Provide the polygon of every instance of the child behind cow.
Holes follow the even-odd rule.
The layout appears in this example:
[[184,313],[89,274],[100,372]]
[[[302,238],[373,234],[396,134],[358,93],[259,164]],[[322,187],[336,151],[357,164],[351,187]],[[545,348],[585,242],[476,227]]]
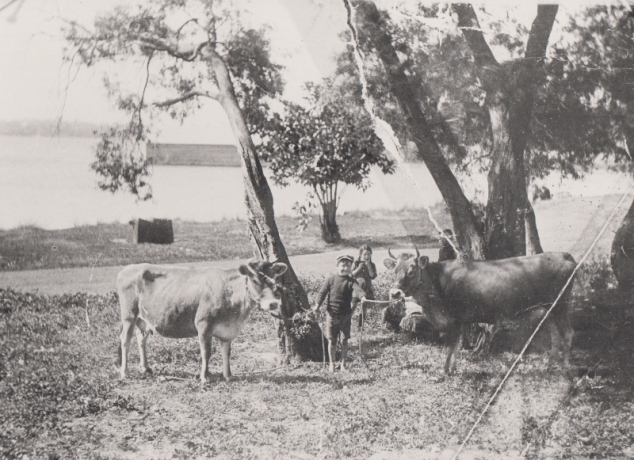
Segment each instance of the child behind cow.
[[[440,235],[441,249],[440,247],[438,262],[449,260],[457,259],[457,254],[454,248],[455,244],[455,241],[453,237],[453,233],[451,229],[445,229]],[[454,243],[454,245],[451,244]]]
[[[352,268],[352,275],[357,281],[365,293],[368,300],[375,300],[374,290],[373,289],[372,280],[376,278],[377,274],[376,266],[372,261],[372,248],[367,244],[363,244],[359,249],[359,258],[354,261]],[[367,311],[366,303],[363,303],[358,319],[358,324],[359,328],[362,328],[364,323]]]
[[345,370],[346,365],[348,341],[351,331],[351,321],[352,315],[359,301],[365,300],[365,293],[358,283],[351,275],[352,264],[354,260],[351,256],[343,255],[336,259],[337,266],[336,274],[331,275],[324,283],[318,294],[313,311],[317,311],[322,304],[327,299],[326,306],[327,315],[325,336],[328,340],[329,370],[334,373],[334,346],[341,333],[341,370]]

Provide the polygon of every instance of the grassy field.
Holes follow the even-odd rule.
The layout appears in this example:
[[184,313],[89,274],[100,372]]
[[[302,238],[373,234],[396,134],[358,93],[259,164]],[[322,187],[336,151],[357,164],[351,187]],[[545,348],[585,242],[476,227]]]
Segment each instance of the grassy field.
[[[10,230],[0,230],[0,271],[118,265],[150,261],[160,263],[169,263],[246,258],[253,257],[245,221],[233,220],[209,223],[199,223],[176,220],[174,224],[175,243],[168,245],[142,244],[131,244],[132,230],[129,224],[102,224],[95,226],[84,226],[61,230],[45,230],[34,227],[22,227]],[[283,242],[289,255],[307,254],[358,246],[366,242],[375,247],[400,246],[416,244],[420,247],[437,244],[436,233],[424,210],[384,211],[373,213],[348,213],[337,217],[343,239],[339,245],[327,245],[320,237],[318,218],[312,219],[305,231],[297,230],[297,220],[291,217],[276,218]],[[433,213],[443,226],[448,226],[450,221],[446,210],[442,207],[436,207]]]
[[[257,311],[233,345],[232,363],[235,379],[226,383],[220,377],[220,350],[215,349],[211,365],[217,377],[202,387],[197,380],[200,350],[195,339],[171,340],[153,336],[148,341],[149,360],[155,374],[145,377],[136,370],[138,356],[133,346],[129,380],[120,381],[114,364],[119,320],[116,294],[100,295],[76,294],[50,296],[0,288],[0,458],[58,459],[219,458],[328,459],[332,458],[415,459],[451,458],[506,372],[517,350],[501,345],[517,335],[513,329],[499,335],[490,354],[477,355],[461,351],[457,375],[442,376],[443,348],[437,341],[392,333],[380,327],[378,310],[371,310],[360,354],[358,331],[353,329],[351,370],[329,374],[316,362],[280,368],[275,364],[276,336],[271,318]],[[460,457],[464,459],[551,458],[634,458],[634,312],[631,299],[613,288],[615,284],[606,255],[609,250],[609,235],[600,245],[599,254],[578,273],[574,294],[573,376],[563,373],[541,350],[544,340],[518,366]],[[176,242],[169,246],[127,244],[131,230],[127,225],[103,225],[56,231],[26,228],[0,232],[1,270],[116,265],[139,261],[174,262],[250,257],[251,252],[243,221],[202,224],[175,221]],[[340,246],[326,246],[319,238],[318,222],[313,221],[305,233],[297,232],[295,219],[283,218],[277,220],[287,249],[293,255],[356,247],[366,241],[378,248],[435,245],[433,228],[420,210],[400,213],[346,214],[339,219],[344,240]],[[586,250],[609,200],[571,210],[573,200],[554,201],[535,208],[548,250],[574,246]],[[301,280],[312,299],[323,278],[300,273]],[[384,294],[392,282],[388,273],[379,275],[376,292]],[[586,218],[581,224],[565,218],[565,213],[574,211]],[[446,214],[436,210],[444,226],[448,224]]]
[[[232,364],[236,379],[227,383],[220,378],[220,351],[216,349],[211,362],[217,377],[202,387],[198,381],[199,349],[195,339],[173,340],[151,337],[147,345],[154,376],[144,377],[136,370],[137,354],[133,346],[129,379],[119,382],[114,363],[118,320],[116,296],[88,296],[84,294],[48,297],[0,289],[0,427],[0,458],[62,459],[179,458],[369,458],[451,458],[516,355],[502,350],[481,356],[462,351],[457,374],[446,378],[442,374],[443,350],[437,342],[413,339],[380,329],[378,311],[372,309],[363,342],[364,365],[357,348],[359,333],[353,330],[351,371],[329,374],[316,362],[281,368],[275,367],[275,333],[271,318],[256,312],[240,337],[234,342]],[[518,367],[468,445],[463,458],[537,458],[631,458],[634,454],[634,408],[632,315],[622,308],[623,299],[613,290],[576,289],[574,363],[576,371],[573,379],[550,365],[545,354],[530,354]],[[586,281],[597,280],[597,270],[581,274]],[[386,288],[391,280],[381,277],[378,289]],[[306,286],[317,286],[319,279],[302,280]]]

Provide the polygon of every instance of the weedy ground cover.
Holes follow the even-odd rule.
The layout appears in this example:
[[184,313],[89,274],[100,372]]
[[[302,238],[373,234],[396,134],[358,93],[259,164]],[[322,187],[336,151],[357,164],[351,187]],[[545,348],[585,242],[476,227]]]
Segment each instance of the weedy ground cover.
[[[40,296],[0,289],[0,458],[280,458],[366,458],[383,451],[393,458],[399,453],[414,450],[419,458],[442,458],[458,447],[516,355],[505,350],[479,356],[462,350],[457,375],[442,376],[443,350],[439,342],[397,334],[381,329],[378,309],[371,309],[363,343],[363,361],[358,348],[359,331],[353,330],[351,371],[330,374],[317,362],[279,368],[275,362],[276,338],[271,318],[256,311],[240,337],[233,343],[232,366],[236,379],[225,383],[220,376],[220,354],[217,348],[211,360],[217,377],[203,387],[197,380],[200,353],[195,339],[175,340],[151,337],[147,343],[153,376],[144,377],[136,370],[137,352],[132,349],[130,378],[120,382],[114,364],[118,330],[117,295]],[[575,290],[573,363],[576,375],[569,377],[540,353],[530,353],[514,373],[467,447],[469,458],[513,458],[523,453],[528,458],[626,458],[634,455],[633,359],[634,353],[632,301],[614,289],[585,288],[602,273],[601,267],[589,267],[579,276],[585,284]],[[302,280],[312,296],[322,280],[314,278]],[[382,276],[376,290],[383,293],[391,281]]]

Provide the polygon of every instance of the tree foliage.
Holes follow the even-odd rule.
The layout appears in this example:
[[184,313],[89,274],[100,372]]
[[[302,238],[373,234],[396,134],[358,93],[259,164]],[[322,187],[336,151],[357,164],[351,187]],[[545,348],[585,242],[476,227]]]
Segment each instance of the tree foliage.
[[126,84],[126,77],[111,70],[103,81],[117,108],[129,114],[129,122],[105,131],[97,148],[97,159],[92,168],[103,178],[99,187],[113,192],[124,188],[143,199],[152,197],[147,178],[150,165],[140,147],[153,136],[152,123],[160,111],[181,122],[201,107],[201,99],[218,97],[217,82],[208,60],[203,57],[203,48],[208,45],[219,55],[230,71],[239,105],[251,133],[258,133],[267,117],[268,99],[280,94],[283,88],[279,65],[273,63],[270,58],[270,49],[265,29],[256,30],[242,25],[237,11],[223,5],[220,1],[211,2],[202,0],[151,0],[137,7],[120,7],[96,19],[92,27],[87,28],[76,22],[69,22],[64,32],[69,45],[65,57],[70,64],[92,67],[105,62],[112,69],[142,68],[143,79],[140,92],[137,86]]
[[351,185],[364,190],[370,185],[368,179],[372,166],[378,166],[384,174],[393,172],[394,164],[383,152],[382,143],[374,132],[370,118],[363,110],[348,101],[344,94],[329,83],[322,86],[309,85],[307,98],[308,108],[288,102],[284,114],[275,114],[269,122],[269,130],[266,142],[266,155],[276,183],[283,186],[293,180],[312,189],[322,208],[322,230],[329,217],[325,215],[328,208],[335,214],[341,195],[340,185]]
[[553,58],[545,70],[547,82],[540,98],[540,109],[537,113],[535,127],[537,132],[536,141],[541,143],[541,151],[557,152],[551,158],[559,163],[573,175],[572,166],[581,167],[582,171],[590,169],[596,158],[606,157],[621,165],[628,165],[631,159],[626,148],[627,144],[634,148],[634,133],[631,128],[634,122],[634,26],[631,9],[622,5],[602,5],[590,7],[570,18],[564,29],[561,40],[553,45]]
[[380,139],[375,135],[370,118],[361,110],[338,97],[331,94],[324,94],[324,87],[309,86],[308,109],[296,103],[287,103],[283,114],[275,114],[271,121],[275,129],[269,128],[269,138],[266,145],[268,151],[267,158],[273,171],[275,181],[281,185],[288,185],[288,180],[293,179],[302,184],[310,187],[319,193],[324,188],[336,183],[352,185],[364,190],[369,186],[367,179],[371,166],[379,166],[384,173],[393,172],[393,162],[384,154]]
[[[631,126],[632,81],[634,69],[633,21],[628,8],[622,5],[602,5],[585,9],[567,18],[561,16],[559,40],[550,44],[547,57],[542,67],[534,69],[532,83],[536,91],[529,136],[526,148],[526,166],[529,179],[543,177],[554,171],[575,178],[592,167],[596,159],[608,154],[617,161],[628,160],[623,144],[627,126]],[[477,72],[477,64],[468,45],[448,12],[450,5],[420,3],[412,10],[393,19],[386,15],[394,45],[423,109],[431,118],[435,135],[447,160],[455,170],[466,173],[474,171],[489,171],[492,142],[490,120],[486,110],[486,90]],[[530,31],[511,15],[496,19],[483,7],[477,10],[480,24],[488,43],[498,56],[504,56],[496,79],[506,87],[506,97],[510,102],[518,95],[517,76],[523,61],[525,44]],[[390,122],[403,144],[411,140],[412,135],[387,84],[384,68],[374,56],[369,42],[361,41],[367,57],[365,62],[370,92],[377,101],[379,115]],[[353,56],[353,47],[349,46],[338,58],[338,74],[345,77],[346,84],[360,105],[361,89]],[[455,148],[456,140],[463,149]]]

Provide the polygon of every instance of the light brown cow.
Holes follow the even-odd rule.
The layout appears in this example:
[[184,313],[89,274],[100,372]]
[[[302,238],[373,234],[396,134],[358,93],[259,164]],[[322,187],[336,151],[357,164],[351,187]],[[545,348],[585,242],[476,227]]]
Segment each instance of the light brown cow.
[[231,376],[229,360],[231,344],[242,328],[251,309],[257,305],[274,316],[280,316],[281,300],[281,290],[275,279],[287,270],[286,264],[253,261],[231,270],[214,267],[190,267],[143,264],[129,265],[119,272],[117,279],[122,324],[120,350],[121,378],[125,380],[129,343],[136,324],[141,371],[151,373],[146,354],[146,340],[149,334],[154,332],[167,338],[181,338],[198,337],[201,350],[202,364],[200,377],[202,382],[207,381],[212,336],[221,342],[223,362],[223,374],[226,380]]

